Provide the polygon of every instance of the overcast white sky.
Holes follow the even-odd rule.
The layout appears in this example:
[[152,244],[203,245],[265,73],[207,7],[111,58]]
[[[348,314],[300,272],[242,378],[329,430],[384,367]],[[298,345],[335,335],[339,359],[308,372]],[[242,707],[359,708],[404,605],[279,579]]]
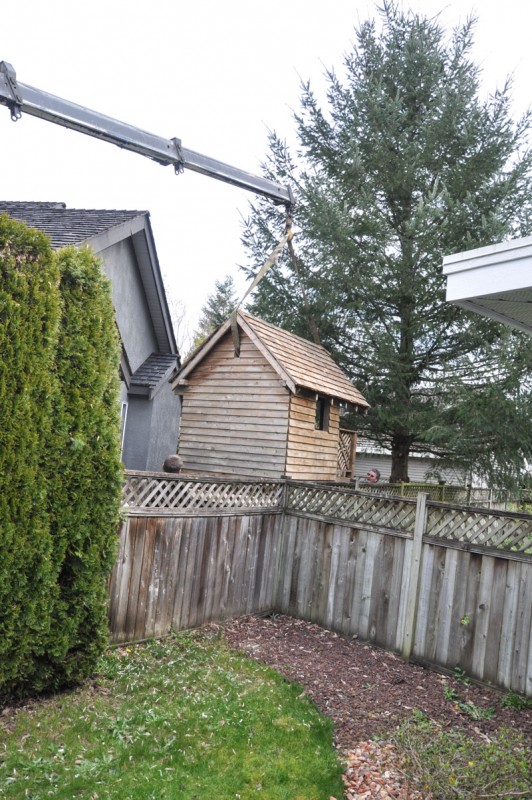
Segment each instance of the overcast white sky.
[[[258,175],[267,147],[267,131],[272,128],[289,141],[293,137],[292,110],[298,108],[301,79],[308,80],[319,91],[326,67],[341,69],[342,57],[354,40],[354,27],[376,12],[377,4],[363,0],[285,0],[197,0],[190,2],[163,0],[19,0],[3,4],[0,59],[12,63],[20,81],[162,136],[181,138],[183,146]],[[242,291],[245,286],[237,266],[246,260],[240,243],[242,215],[247,215],[251,194],[189,171],[177,177],[171,169],[111,145],[27,116],[13,124],[6,108],[0,107],[0,170],[3,199],[63,201],[68,207],[148,210],[169,298],[185,302],[190,328],[195,326],[203,301],[213,291],[214,281],[232,273]],[[441,12],[441,19],[449,28],[464,20],[473,10],[478,16],[475,59],[482,66],[486,93],[502,83],[507,74],[514,74],[514,113],[521,113],[531,102],[532,49],[529,44],[532,6],[525,0],[404,0],[403,6],[431,15]]]

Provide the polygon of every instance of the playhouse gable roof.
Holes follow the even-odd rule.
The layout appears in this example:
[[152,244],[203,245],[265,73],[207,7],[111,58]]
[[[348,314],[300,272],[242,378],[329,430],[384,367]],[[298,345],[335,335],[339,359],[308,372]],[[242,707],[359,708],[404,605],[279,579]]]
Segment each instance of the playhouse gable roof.
[[[246,333],[291,391],[295,393],[300,389],[306,389],[357,406],[368,407],[369,404],[324,348],[287,331],[239,310],[236,319],[239,328]],[[183,366],[176,378],[176,384],[183,382],[223,336],[230,330],[232,320],[228,320],[195,351]]]

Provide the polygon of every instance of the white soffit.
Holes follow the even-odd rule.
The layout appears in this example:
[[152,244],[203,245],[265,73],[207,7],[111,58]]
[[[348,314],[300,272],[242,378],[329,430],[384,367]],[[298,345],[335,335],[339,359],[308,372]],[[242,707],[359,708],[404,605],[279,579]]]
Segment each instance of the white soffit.
[[446,256],[443,261],[443,273],[447,278],[447,300],[466,309],[485,315],[532,334],[532,236]]

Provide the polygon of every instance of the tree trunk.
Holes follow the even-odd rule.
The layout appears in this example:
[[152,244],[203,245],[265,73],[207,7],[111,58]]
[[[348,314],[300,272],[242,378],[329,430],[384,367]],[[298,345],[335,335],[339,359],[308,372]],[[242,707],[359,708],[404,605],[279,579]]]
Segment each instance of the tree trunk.
[[409,482],[408,469],[408,465],[409,453],[411,445],[411,438],[406,435],[397,434],[392,437],[391,450],[392,465],[391,470],[390,483],[398,483]]

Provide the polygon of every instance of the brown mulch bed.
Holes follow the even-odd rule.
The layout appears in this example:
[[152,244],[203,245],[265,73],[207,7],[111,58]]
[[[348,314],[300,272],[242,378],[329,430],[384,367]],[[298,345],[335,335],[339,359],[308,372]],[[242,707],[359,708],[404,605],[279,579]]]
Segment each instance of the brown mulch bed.
[[[503,695],[498,690],[460,680],[403,660],[396,655],[379,649],[357,639],[337,634],[313,624],[282,615],[244,617],[222,624],[224,636],[231,646],[242,651],[249,657],[273,667],[287,678],[301,684],[320,710],[334,720],[335,746],[348,765],[344,777],[347,798],[415,798],[420,796],[405,787],[399,764],[387,742],[377,743],[373,739],[386,739],[387,735],[417,710],[446,729],[461,729],[473,736],[488,738],[502,726],[520,732],[532,746],[532,709],[520,710],[501,706]],[[470,709],[496,709],[491,719],[475,719],[444,696],[444,689],[455,691],[460,703],[471,703]]]

